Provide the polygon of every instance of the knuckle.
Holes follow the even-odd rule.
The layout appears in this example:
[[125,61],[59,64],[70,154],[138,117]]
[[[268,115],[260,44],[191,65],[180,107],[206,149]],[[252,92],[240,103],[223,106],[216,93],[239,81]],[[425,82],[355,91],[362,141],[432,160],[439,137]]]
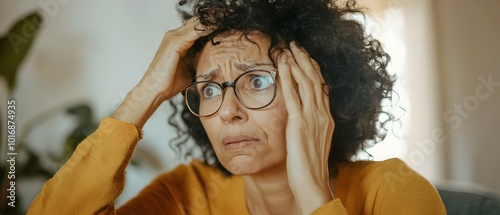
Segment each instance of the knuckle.
[[328,126],[334,128],[335,126],[335,122],[332,116],[331,115],[330,113],[328,119],[329,119],[328,122],[329,120]]
[[319,117],[319,118],[318,120],[320,125],[323,126],[325,125],[325,127],[328,127],[329,123],[329,119],[328,121],[327,117]]
[[311,75],[310,76],[311,82],[319,84],[322,84],[322,82],[319,75],[314,71],[310,72]]
[[309,79],[305,78],[307,79],[303,79],[302,82],[302,84],[304,87],[311,88],[313,87],[313,81]]
[[314,68],[319,71],[320,69],[320,67],[317,61],[312,58],[311,57],[311,62]]
[[170,39],[176,36],[177,34],[178,33],[174,30],[169,30],[171,31],[167,31],[164,36],[164,39]]
[[298,52],[294,52],[294,58],[298,60],[299,61],[307,60],[308,57],[306,53],[300,51]]

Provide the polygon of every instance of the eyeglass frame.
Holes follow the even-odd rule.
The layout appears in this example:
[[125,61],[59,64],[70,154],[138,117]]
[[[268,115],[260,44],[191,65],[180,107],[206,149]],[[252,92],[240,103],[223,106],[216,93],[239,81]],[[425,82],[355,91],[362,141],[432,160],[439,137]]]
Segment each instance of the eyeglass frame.
[[[276,96],[277,88],[276,80],[277,70],[263,69],[251,69],[244,72],[237,77],[232,81],[226,81],[222,83],[215,82],[210,80],[193,82],[187,86],[181,91],[186,105],[192,114],[198,117],[209,117],[217,113],[221,108],[224,101],[226,91],[225,91],[228,87],[232,87],[233,91],[237,98],[239,103],[248,109],[253,110],[261,109],[266,107],[270,105],[274,100]],[[243,103],[239,95],[236,91],[236,82],[242,77],[246,74],[251,73],[249,72],[262,71],[270,73],[272,78],[274,82],[273,87],[274,87],[274,91],[272,99],[265,105],[257,108],[253,108],[249,107]],[[211,83],[215,84],[221,88],[222,92],[222,99],[218,108],[212,114],[206,115],[200,115],[195,113],[191,108],[188,102],[187,95],[187,90],[194,85],[198,84],[201,83]]]

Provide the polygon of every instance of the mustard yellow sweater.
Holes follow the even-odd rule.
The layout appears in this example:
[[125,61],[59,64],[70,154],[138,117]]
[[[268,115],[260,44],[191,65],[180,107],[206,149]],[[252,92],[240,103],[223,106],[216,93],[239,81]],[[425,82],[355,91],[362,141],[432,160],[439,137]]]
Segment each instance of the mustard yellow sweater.
[[[190,165],[182,165],[170,172],[161,175],[121,208],[115,209],[114,201],[123,189],[125,181],[125,168],[128,164],[138,141],[142,138],[142,131],[131,124],[108,117],[103,119],[98,129],[81,143],[68,161],[44,186],[30,207],[28,214],[144,214],[172,214],[176,215],[193,214],[236,214],[249,215],[246,207],[244,183],[241,176],[224,177],[219,170],[194,160]],[[335,199],[319,208],[312,214],[405,214],[446,214],[444,206],[434,187],[424,178],[412,170],[404,163],[396,158],[382,162],[361,161],[340,166],[334,193]]]

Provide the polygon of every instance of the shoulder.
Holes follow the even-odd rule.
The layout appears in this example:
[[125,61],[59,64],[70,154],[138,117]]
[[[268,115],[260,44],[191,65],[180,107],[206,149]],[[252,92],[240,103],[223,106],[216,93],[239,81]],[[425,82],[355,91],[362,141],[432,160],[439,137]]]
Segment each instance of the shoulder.
[[397,185],[422,184],[430,184],[425,178],[409,167],[406,163],[399,159],[394,158],[383,161],[358,161],[341,165],[339,169],[339,177],[349,177],[361,183],[367,183],[371,185],[382,185],[391,190],[395,190]]
[[365,204],[371,206],[373,211],[377,211],[387,213],[397,213],[444,214],[444,206],[434,186],[422,176],[412,169],[405,163],[399,159],[389,159],[389,160],[377,162],[371,161],[360,161],[347,164],[341,165],[339,169],[339,182],[351,181],[346,185],[350,188],[345,192],[351,192],[356,191],[360,193],[360,197],[366,200]]
[[410,185],[416,186],[425,185],[431,185],[426,179],[411,168],[407,164],[401,160],[396,158],[387,160],[378,162],[370,161],[362,161],[354,162],[350,164],[351,171],[354,171],[365,176],[362,181],[362,182],[380,186],[384,189],[387,189],[394,192],[403,185],[406,187]]
[[426,179],[421,175],[415,171],[404,162],[402,160],[395,158],[384,161],[380,162],[371,162],[366,169],[367,170],[372,172],[370,175],[372,176],[368,178],[373,182],[378,185],[380,190],[383,191],[393,193],[418,193],[437,194],[436,190],[432,184]]

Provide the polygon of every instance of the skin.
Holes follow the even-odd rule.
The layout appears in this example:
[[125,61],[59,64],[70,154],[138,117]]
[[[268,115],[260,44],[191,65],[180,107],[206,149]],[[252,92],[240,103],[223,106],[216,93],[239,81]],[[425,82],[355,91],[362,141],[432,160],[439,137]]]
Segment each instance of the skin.
[[181,59],[198,38],[211,33],[211,29],[204,29],[197,18],[193,18],[188,20],[181,26],[166,33],[158,49],[152,62],[140,82],[130,91],[117,109],[112,115],[112,117],[126,122],[131,122],[139,128],[142,128],[146,122],[163,101],[167,100],[178,94],[183,88],[191,82],[188,76]]
[[[274,100],[268,107],[256,110],[247,109],[239,102],[233,90],[229,88],[225,91],[224,101],[218,113],[209,117],[201,117],[200,119],[208,135],[218,159],[228,170],[237,175],[246,175],[260,173],[268,171],[270,167],[284,163],[286,157],[285,134],[287,113],[282,92],[278,91]],[[197,76],[206,76],[206,74],[213,73],[210,78],[199,77],[196,81],[207,80],[212,80],[220,83],[233,80],[247,69],[265,69],[276,70],[271,60],[267,55],[268,41],[257,33],[249,37],[259,43],[260,47],[243,38],[238,34],[215,38],[214,41],[222,41],[219,45],[207,44],[199,55],[197,66]],[[253,140],[248,142],[248,146],[236,149],[228,147],[224,142],[225,138],[237,137],[246,136],[241,138]],[[237,65],[245,65],[246,69]]]
[[[245,175],[245,182],[247,198],[247,206],[252,214],[297,214],[297,206],[288,207],[275,207],[296,201],[289,187],[286,178],[286,126],[287,112],[282,93],[279,89],[274,100],[267,108],[255,110],[246,109],[238,100],[232,89],[226,89],[224,100],[218,113],[212,116],[200,118],[219,160],[224,167],[236,175]],[[269,46],[269,41],[257,33],[248,37],[258,44],[250,42],[238,34],[215,38],[215,41],[222,41],[219,45],[208,44],[199,55],[197,67],[197,76],[205,76],[212,71],[218,71],[209,79],[217,82],[232,81],[245,69],[238,65],[246,65],[252,68],[256,68],[276,70],[271,60],[266,53]],[[227,147],[224,143],[225,138],[237,137],[242,135],[247,139],[251,139],[245,147],[236,149]],[[207,80],[206,78],[200,78],[196,81]]]
[[[278,90],[276,97],[272,104],[264,109],[250,110],[243,107],[232,90],[226,90],[225,99],[218,113],[209,117],[202,117],[201,121],[207,133],[218,158],[225,167],[234,174],[245,175],[247,194],[247,204],[251,212],[258,214],[295,214],[300,211],[307,213],[313,212],[312,204],[318,206],[332,198],[328,183],[327,160],[333,128],[333,121],[329,112],[328,98],[321,90],[322,79],[317,63],[308,56],[306,51],[291,45],[293,53],[287,50],[281,57],[274,53],[274,62],[278,62]],[[236,65],[242,64],[246,65],[259,64],[250,68],[273,69],[273,63],[267,54],[270,42],[258,32],[248,36],[254,43],[236,33],[229,35],[224,35],[214,40],[222,42],[218,45],[209,44],[200,52],[197,68],[197,76],[204,77],[215,72],[210,78],[221,83],[234,80],[243,70]],[[224,142],[225,138],[244,135],[248,143],[244,148],[227,148]],[[321,137],[312,139],[310,135],[300,135],[304,131],[309,131]],[[307,203],[294,205],[290,207],[279,207],[299,200]],[[309,191],[294,185],[312,184]],[[326,125],[326,130],[321,130],[319,125]],[[294,77],[305,81],[297,82]],[[314,105],[300,105],[308,102]],[[323,144],[313,144],[321,140]],[[308,169],[320,169],[315,172]],[[303,192],[303,196],[295,195]],[[312,114],[307,112],[320,112]],[[309,144],[313,147],[305,147]],[[296,162],[301,160],[306,162]]]
[[[287,178],[291,189],[294,194],[299,210],[302,214],[309,214],[334,198],[330,183],[328,171],[328,157],[331,145],[331,140],[335,126],[333,118],[330,113],[328,95],[324,94],[322,89],[325,82],[320,72],[320,67],[308,54],[304,49],[299,49],[293,41],[290,46],[292,51],[286,50],[285,55],[281,55],[278,64],[278,69],[282,72],[280,77],[283,92],[289,92],[283,94],[288,113],[286,134],[287,156],[286,162],[287,166]],[[298,90],[294,87],[296,83]]]
[[[269,41],[257,32],[248,36],[254,44],[234,32],[214,39],[221,42],[219,46],[213,46],[209,43],[199,54],[197,68],[197,76],[216,70],[212,79],[217,82],[232,81],[244,70],[241,65],[254,66],[259,63],[258,68],[269,69],[277,69],[278,92],[272,104],[265,108],[257,110],[249,110],[242,106],[231,89],[226,90],[225,98],[219,112],[209,117],[202,117],[201,120],[218,158],[224,166],[234,174],[244,175],[247,206],[251,214],[309,214],[334,198],[329,184],[327,160],[334,128],[334,121],[329,111],[328,95],[324,94],[321,85],[324,81],[317,63],[311,59],[306,51],[298,47],[292,42],[289,49],[281,53],[274,53],[271,60],[267,54]],[[192,81],[187,76],[180,59],[198,38],[211,32],[209,28],[200,32],[193,29],[202,29],[196,18],[192,18],[178,28],[167,32],[159,48],[151,65],[141,81],[127,96],[112,117],[120,120],[134,123],[140,129],[162,102],[171,98]],[[224,146],[233,137],[242,137],[246,140],[242,147],[233,148]]]

